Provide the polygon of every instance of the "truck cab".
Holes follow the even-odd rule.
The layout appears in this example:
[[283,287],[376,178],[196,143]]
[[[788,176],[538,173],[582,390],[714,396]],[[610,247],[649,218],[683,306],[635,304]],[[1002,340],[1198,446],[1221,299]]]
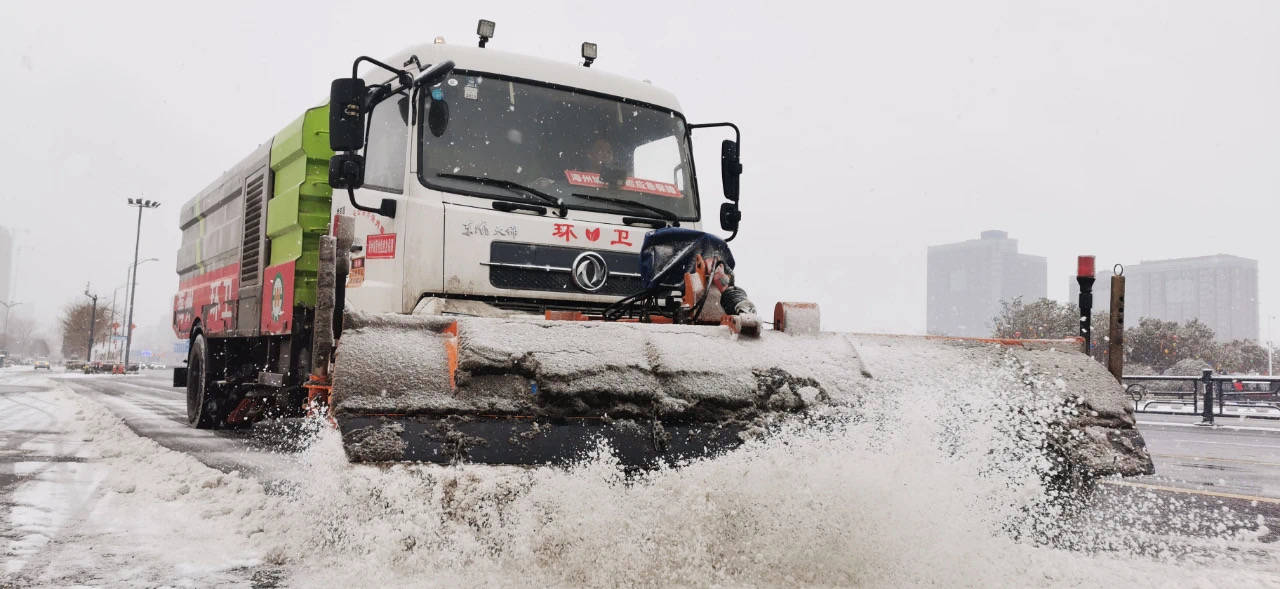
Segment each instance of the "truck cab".
[[[410,73],[450,60],[455,66],[436,84],[416,92],[404,88],[374,105],[368,115],[362,186],[352,193],[357,204],[394,200],[394,217],[357,209],[336,189],[331,212],[356,217],[356,235],[346,293],[347,307],[363,311],[410,313],[423,299],[478,300],[502,309],[540,313],[548,309],[596,309],[641,290],[638,256],[646,231],[667,226],[701,228],[699,195],[691,151],[691,129],[673,95],[646,82],[631,80],[587,67],[487,49],[438,43],[409,49],[388,61],[394,66],[404,65]],[[366,80],[369,85],[395,83],[388,74]]]

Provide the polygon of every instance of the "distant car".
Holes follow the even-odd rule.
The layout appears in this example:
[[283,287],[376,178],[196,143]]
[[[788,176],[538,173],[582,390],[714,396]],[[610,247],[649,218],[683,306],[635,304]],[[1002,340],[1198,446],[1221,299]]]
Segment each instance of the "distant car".
[[51,370],[51,364],[46,360],[38,360],[34,362],[34,368],[32,369],[36,370],[40,369]]

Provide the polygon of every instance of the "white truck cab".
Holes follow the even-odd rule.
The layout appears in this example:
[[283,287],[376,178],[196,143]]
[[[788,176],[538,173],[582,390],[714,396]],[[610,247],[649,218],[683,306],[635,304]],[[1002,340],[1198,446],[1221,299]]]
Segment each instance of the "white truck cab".
[[[631,80],[588,67],[491,50],[436,42],[406,50],[381,65],[405,69],[399,75],[375,68],[362,81],[372,95],[379,84],[383,95],[352,119],[366,128],[362,151],[352,144],[348,149],[363,156],[362,179],[349,197],[331,168],[333,215],[354,215],[356,232],[346,290],[346,307],[360,311],[409,313],[425,298],[479,300],[502,309],[540,313],[549,309],[598,309],[642,289],[638,257],[646,232],[669,225],[701,229],[700,204],[690,143],[691,129],[673,95],[646,82]],[[726,230],[737,231],[736,201],[727,221],[721,221]],[[732,142],[732,166],[737,166],[737,143]],[[435,65],[453,63],[442,76]],[[406,85],[404,71],[419,80]],[[344,108],[336,96],[331,109]],[[731,200],[736,200],[736,170]]]

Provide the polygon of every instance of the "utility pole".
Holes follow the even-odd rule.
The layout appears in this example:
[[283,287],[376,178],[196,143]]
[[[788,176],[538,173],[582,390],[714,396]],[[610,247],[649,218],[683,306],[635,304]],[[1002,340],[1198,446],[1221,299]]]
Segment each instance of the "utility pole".
[[111,328],[109,338],[108,352],[113,355],[115,354],[115,334],[117,296],[120,289],[126,287],[127,283],[117,287],[113,290],[111,302],[110,323]]
[[90,293],[90,286],[87,282],[84,294],[91,299],[92,303],[91,310],[91,317],[89,337],[88,341],[86,359],[86,363],[92,362],[92,348],[95,336],[96,318],[96,307],[98,299],[98,295]]
[[126,339],[124,359],[124,370],[128,373],[129,357],[133,327],[133,316],[134,302],[136,298],[136,278],[140,240],[140,230],[143,210],[160,206],[159,202],[148,200],[129,198],[128,202],[129,206],[136,207],[138,211],[137,227],[135,238],[135,252],[132,267],[128,314],[126,325]]

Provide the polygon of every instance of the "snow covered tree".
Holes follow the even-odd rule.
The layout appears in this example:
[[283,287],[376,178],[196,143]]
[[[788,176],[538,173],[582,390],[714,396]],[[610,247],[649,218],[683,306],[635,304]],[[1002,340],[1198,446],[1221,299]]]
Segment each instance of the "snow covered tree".
[[[1044,297],[1026,305],[1019,296],[1012,301],[1001,301],[1001,313],[993,319],[994,327],[993,338],[1054,339],[1073,337],[1078,335],[1081,314],[1077,305],[1073,303],[1064,304]],[[1092,316],[1092,349],[1094,358],[1105,363],[1107,349],[1109,322],[1109,312],[1097,312]]]
[[[1184,323],[1142,317],[1136,324],[1125,326],[1124,339],[1126,374],[1152,373],[1157,374],[1199,375],[1202,368],[1212,368],[1216,373],[1263,374],[1267,373],[1267,349],[1255,342],[1243,340],[1221,343],[1216,341],[1214,330],[1198,320],[1191,320]],[[993,338],[1040,338],[1051,339],[1071,337],[1078,335],[1080,314],[1077,305],[1041,299],[1028,304],[1017,298],[1011,301],[1001,301],[1001,313],[994,318]],[[1092,318],[1092,356],[1105,365],[1109,352],[1109,312],[1095,312]],[[1169,372],[1176,365],[1180,371]]]
[[1072,311],[1072,306],[1062,304],[1046,298],[1040,299],[1028,304],[1019,297],[1009,301],[1001,301],[1001,312],[994,319],[994,337],[1005,338],[1043,339],[1069,337],[1074,335],[1078,332],[1079,314]]
[[1266,374],[1268,357],[1266,348],[1250,340],[1235,340],[1218,346],[1210,360],[1215,372],[1238,374]]
[[1137,325],[1125,332],[1125,346],[1128,354],[1127,361],[1150,366],[1161,373],[1183,359],[1196,359],[1207,362],[1211,361],[1217,353],[1217,346],[1212,329],[1197,320],[1192,320],[1180,325],[1176,322],[1149,318],[1142,318]]

